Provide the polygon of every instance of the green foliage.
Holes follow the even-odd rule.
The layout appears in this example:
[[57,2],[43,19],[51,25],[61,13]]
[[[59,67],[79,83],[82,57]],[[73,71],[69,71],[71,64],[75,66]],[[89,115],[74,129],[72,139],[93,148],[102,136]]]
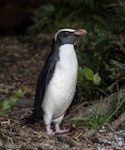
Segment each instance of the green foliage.
[[100,78],[99,73],[96,73],[94,76],[93,80],[96,85],[99,85],[101,80],[101,76]]
[[[78,52],[77,53],[79,59],[79,63],[83,70],[86,63],[93,71],[94,72],[99,73],[100,78],[101,76],[101,81],[99,85],[95,87],[91,87],[93,86],[91,82],[89,81],[79,80],[81,89],[85,95],[90,95],[90,97],[97,97],[99,98],[102,94],[106,95],[116,91],[116,85],[118,82],[120,86],[124,85],[125,75],[125,41],[124,37],[125,33],[125,29],[123,21],[123,19],[125,16],[125,5],[124,3],[120,3],[120,1],[113,1],[107,2],[109,1],[102,2],[102,5],[98,3],[100,6],[93,14],[89,15],[88,15],[87,19],[86,26],[88,33],[88,35],[84,36],[82,41],[81,42],[83,46],[80,47]],[[100,11],[101,13],[97,13],[97,11]],[[104,12],[106,13],[104,15],[103,12]],[[98,9],[102,8],[102,10]],[[91,20],[90,22],[87,20]],[[80,78],[84,78],[84,76]],[[89,90],[89,92],[86,91]]]
[[[120,111],[121,113],[120,108],[121,110],[124,104],[125,106],[125,98],[123,99],[119,99],[118,97],[118,101],[116,107],[112,110],[111,110],[106,114],[104,114],[102,110],[103,110],[102,107],[102,103],[99,104],[96,110],[93,110],[91,114],[90,113],[88,117],[76,117],[71,119],[76,125],[77,126],[81,126],[81,127],[83,126],[88,128],[92,128],[96,129],[101,126],[106,122],[106,123],[109,122],[113,121],[115,117],[119,114]],[[124,124],[122,124],[122,128],[124,128]]]
[[24,94],[25,90],[25,88],[23,88],[19,90],[14,94],[8,98],[8,99],[4,101],[0,101],[0,117],[4,115],[7,110],[8,110],[15,104],[19,97],[20,97]]
[[123,122],[120,127],[121,129],[125,130],[125,122]]
[[57,28],[69,26],[77,28],[87,28],[88,34],[83,37],[80,42],[80,46],[78,52],[77,50],[77,54],[79,61],[80,66],[79,69],[79,84],[82,93],[90,97],[99,98],[102,94],[106,95],[116,91],[116,84],[123,85],[123,81],[125,80],[125,30],[124,22],[125,14],[125,3],[118,0],[114,1],[114,0],[107,1],[109,0],[102,1],[88,0],[67,1],[69,0],[60,1],[51,0],[48,2],[50,3],[46,2],[33,12],[33,16],[32,19],[34,23],[28,30],[32,34],[40,32],[54,32]]
[[[20,97],[24,95],[26,88],[24,87],[20,89],[14,94],[4,101],[0,100],[0,117],[4,115],[5,115],[5,114],[17,101]],[[4,148],[5,147],[7,146],[7,140],[4,136],[2,131],[1,130],[1,126],[0,128],[0,139],[2,140]]]
[[87,79],[91,81],[94,79],[94,73],[90,68],[86,67],[85,67],[83,71]]
[[83,69],[83,71],[85,76],[88,80],[93,81],[93,82],[95,85],[99,85],[100,84],[101,78],[98,73],[94,74],[94,73],[90,68],[86,67]]
[[34,25],[30,27],[29,27],[27,31],[29,32],[36,33],[41,31],[42,29],[43,28],[47,25],[45,24],[49,24],[50,22],[50,25],[52,20],[48,18],[51,18],[51,14],[55,11],[55,7],[50,3],[49,3],[45,5],[41,5],[38,10],[37,8],[34,12],[34,17],[33,15],[32,19],[34,23]]
[[78,73],[78,77],[79,85],[81,89],[81,93],[86,95],[93,96],[93,94],[94,94],[96,97],[95,92],[93,93],[93,91],[96,91],[97,91],[96,95],[97,94],[98,95],[98,90],[99,91],[104,94],[104,92],[99,86],[101,83],[101,76],[100,78],[99,73],[94,73],[93,70],[88,67],[84,67],[84,69],[80,67],[79,66]]
[[[31,33],[37,33],[41,31],[53,32],[54,31],[58,28],[65,26],[69,26],[76,27],[85,26],[88,28],[95,26],[95,22],[98,27],[99,23],[104,28],[110,30],[117,28],[117,23],[119,20],[119,16],[122,22],[120,24],[124,24],[124,12],[123,14],[124,9],[124,5],[119,0],[113,1],[114,0],[107,1],[109,0],[104,1],[86,0],[69,1],[67,0],[62,1],[60,0],[56,1],[54,0],[50,0],[48,4],[48,2],[46,2],[40,6],[40,7],[35,10],[33,10],[33,15],[32,20],[34,24],[27,30]],[[109,26],[109,23],[107,19],[109,16],[111,23],[113,19],[113,24]],[[101,17],[103,15],[104,19]],[[111,26],[112,28],[109,27]]]
[[[47,33],[55,31],[59,28],[68,26],[75,27],[80,27],[78,26],[82,25],[82,20],[80,20],[80,18],[78,23],[77,17],[78,13],[76,12],[79,12],[78,9],[77,9],[82,2],[81,0],[78,1],[77,6],[75,2],[73,1],[66,1],[68,0],[60,1],[56,1],[52,0],[48,3],[42,4],[39,8],[34,11],[33,14],[32,20],[34,24],[30,27],[27,29],[28,33],[33,34],[39,33],[41,31],[47,31]],[[70,10],[73,9],[73,11]]]
[[89,95],[94,96],[92,95],[96,93],[93,93],[93,91],[97,91],[97,92],[99,91],[103,93],[103,92],[100,88],[99,90],[99,86],[101,82],[101,76],[100,78],[99,73],[94,73],[93,70],[88,67],[84,67],[84,69],[80,67],[78,69],[78,77],[79,85],[81,89],[81,93],[86,95],[86,98],[88,94]]
[[[125,78],[125,50],[123,41],[121,41],[120,36],[119,34],[119,38],[117,35],[109,33],[109,31],[104,31],[98,28],[98,30],[94,29],[95,35],[91,33],[87,36],[84,42],[85,44],[85,46],[80,49],[78,53],[78,55],[80,62],[81,66],[85,66],[83,65],[86,64],[90,67],[91,67],[93,71],[99,73],[99,74],[101,77],[101,82],[100,87],[103,91],[108,92],[112,92],[117,89],[114,89],[117,82],[122,83]],[[94,37],[94,41],[92,40]],[[91,41],[93,42],[88,42]]]

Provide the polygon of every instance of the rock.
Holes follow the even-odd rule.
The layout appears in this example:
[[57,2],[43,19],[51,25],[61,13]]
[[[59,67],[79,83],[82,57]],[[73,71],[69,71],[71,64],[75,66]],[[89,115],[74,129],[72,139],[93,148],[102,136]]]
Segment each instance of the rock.
[[34,103],[34,100],[32,99],[20,98],[16,103],[14,106],[15,107],[33,107]]

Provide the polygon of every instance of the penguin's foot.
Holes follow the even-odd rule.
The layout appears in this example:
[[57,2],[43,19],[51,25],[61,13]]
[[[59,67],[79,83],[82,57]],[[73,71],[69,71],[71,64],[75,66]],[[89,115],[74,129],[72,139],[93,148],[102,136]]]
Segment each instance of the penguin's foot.
[[70,131],[70,128],[64,130],[60,129],[59,123],[55,123],[55,131],[56,129],[55,133],[60,134],[65,133]]
[[46,130],[48,135],[55,135],[55,132],[52,130],[50,125],[46,125]]

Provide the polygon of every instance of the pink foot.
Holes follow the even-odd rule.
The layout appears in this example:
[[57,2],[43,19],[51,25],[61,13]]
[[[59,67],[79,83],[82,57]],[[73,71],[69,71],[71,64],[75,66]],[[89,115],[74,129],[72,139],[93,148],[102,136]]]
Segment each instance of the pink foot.
[[55,135],[55,132],[51,129],[50,125],[46,125],[46,130],[48,135]]
[[60,129],[59,123],[55,123],[55,131],[56,129],[55,133],[65,133],[70,131],[70,129],[66,129],[64,130]]

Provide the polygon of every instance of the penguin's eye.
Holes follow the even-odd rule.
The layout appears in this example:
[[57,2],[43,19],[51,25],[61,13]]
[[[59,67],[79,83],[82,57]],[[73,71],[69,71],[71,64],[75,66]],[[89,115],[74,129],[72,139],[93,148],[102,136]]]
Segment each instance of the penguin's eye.
[[65,32],[65,36],[68,37],[69,36],[69,32]]

